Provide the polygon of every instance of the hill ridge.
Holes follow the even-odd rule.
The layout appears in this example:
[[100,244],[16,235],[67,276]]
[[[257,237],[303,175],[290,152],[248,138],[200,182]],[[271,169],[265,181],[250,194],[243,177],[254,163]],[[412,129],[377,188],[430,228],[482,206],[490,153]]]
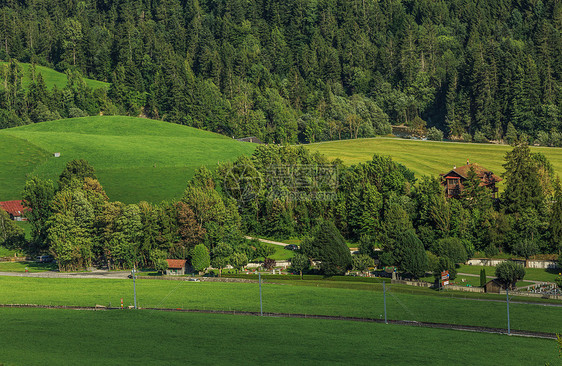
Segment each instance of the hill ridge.
[[[26,177],[32,174],[45,178],[56,180],[67,161],[80,158],[88,160],[94,167],[100,181],[111,199],[131,203],[141,201],[158,202],[179,197],[196,169],[202,165],[213,167],[219,162],[231,160],[243,154],[251,154],[255,148],[255,144],[240,142],[225,136],[191,127],[135,117],[115,116],[95,116],[52,121],[0,130],[0,137],[6,140],[4,149],[0,149],[0,181],[15,183],[0,185],[0,200],[18,199]],[[53,152],[60,152],[62,157],[54,158]],[[21,153],[25,149],[29,150],[27,154]],[[28,160],[33,162],[26,165]]]

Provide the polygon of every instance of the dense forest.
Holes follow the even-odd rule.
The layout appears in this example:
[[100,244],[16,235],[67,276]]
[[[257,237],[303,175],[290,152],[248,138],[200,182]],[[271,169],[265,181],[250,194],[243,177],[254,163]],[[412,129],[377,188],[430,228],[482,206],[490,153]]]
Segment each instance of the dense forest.
[[[257,136],[268,142],[285,143],[363,137],[389,133],[392,125],[403,125],[423,135],[426,128],[437,127],[450,139],[512,141],[521,137],[546,145],[562,146],[562,2],[553,0],[461,0],[441,1],[419,0],[228,0],[115,0],[0,0],[0,60],[36,63],[67,73],[74,82],[63,90],[48,90],[35,75],[31,86],[23,89],[20,70],[15,63],[2,68],[0,88],[0,127],[6,127],[62,117],[99,113],[141,115],[219,132],[234,137]],[[79,82],[81,76],[113,83],[108,91],[92,91]]]
[[357,244],[364,258],[378,259],[382,265],[397,265],[405,272],[422,277],[427,270],[455,269],[454,263],[463,263],[476,253],[492,256],[501,252],[527,258],[540,253],[559,254],[562,249],[562,191],[559,180],[543,155],[531,153],[529,147],[523,143],[507,153],[504,168],[505,187],[499,199],[495,199],[472,169],[459,198],[447,198],[438,178],[424,177],[417,181],[411,171],[387,157],[375,155],[371,161],[348,167],[300,147],[259,146],[251,157],[242,156],[234,162],[221,164],[214,173],[202,166],[188,183],[183,196],[175,202],[126,204],[110,201],[96,178],[95,171],[85,160],[70,161],[56,182],[33,177],[26,182],[23,198],[31,211],[26,214],[31,226],[31,241],[25,242],[22,229],[9,220],[7,214],[0,210],[0,245],[38,253],[49,252],[54,256],[61,270],[72,270],[94,265],[122,268],[134,266],[164,268],[166,258],[187,258],[193,260],[198,246],[200,251],[210,253],[210,263],[219,270],[229,264],[240,269],[250,260],[267,257],[270,253],[260,242],[246,240],[243,235],[250,234],[281,239],[295,237],[302,238],[301,251],[309,258],[330,262],[324,250],[336,242],[343,243],[328,256],[336,260],[348,260],[335,268],[324,268],[332,274],[346,271],[351,261],[344,239]]

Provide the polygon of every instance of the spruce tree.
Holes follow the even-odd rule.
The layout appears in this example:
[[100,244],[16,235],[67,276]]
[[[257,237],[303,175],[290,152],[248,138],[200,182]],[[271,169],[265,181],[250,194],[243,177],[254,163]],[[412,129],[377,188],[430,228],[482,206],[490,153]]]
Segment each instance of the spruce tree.
[[487,282],[486,273],[485,269],[483,267],[480,271],[480,286],[483,287],[484,287]]
[[540,211],[543,205],[543,191],[541,187],[537,165],[533,160],[528,144],[520,144],[507,153],[505,158],[506,162],[503,166],[505,168],[505,172],[503,176],[506,181],[505,189],[501,197],[503,207],[507,213],[518,213],[528,209],[534,209]]

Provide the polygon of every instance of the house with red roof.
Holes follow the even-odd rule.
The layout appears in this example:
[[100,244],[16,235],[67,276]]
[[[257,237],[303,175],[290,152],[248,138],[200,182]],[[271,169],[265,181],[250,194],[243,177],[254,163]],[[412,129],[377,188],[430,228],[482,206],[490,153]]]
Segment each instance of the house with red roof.
[[445,188],[447,197],[459,197],[463,189],[463,182],[468,179],[468,175],[471,169],[473,170],[481,181],[480,186],[484,186],[489,189],[493,197],[496,198],[498,190],[496,183],[500,182],[502,179],[490,171],[476,163],[469,163],[467,159],[467,164],[459,167],[455,167],[447,173],[441,174],[441,183]]
[[184,275],[186,271],[186,260],[184,259],[166,259],[166,260],[168,264],[168,268],[166,272],[167,275]]
[[24,217],[24,213],[30,209],[23,207],[22,200],[13,200],[11,201],[6,201],[0,202],[0,208],[7,212],[12,220],[17,221],[24,221],[28,220]]

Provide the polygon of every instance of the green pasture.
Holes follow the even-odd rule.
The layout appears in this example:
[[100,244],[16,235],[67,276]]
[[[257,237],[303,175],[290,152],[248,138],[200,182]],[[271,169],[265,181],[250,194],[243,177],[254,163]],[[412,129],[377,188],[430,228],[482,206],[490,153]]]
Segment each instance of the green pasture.
[[24,140],[4,132],[10,130],[0,130],[0,201],[4,201],[21,198],[21,193],[28,175],[38,166],[48,161],[49,153],[35,145],[31,144]]
[[[553,282],[562,270],[558,268],[556,269],[525,268],[525,275],[524,280],[540,281],[549,282]],[[496,267],[490,266],[464,265],[461,265],[457,270],[458,272],[463,273],[474,274],[479,275],[482,268],[484,268],[486,272],[486,276],[495,276],[495,271]]]
[[[20,199],[26,178],[33,174],[56,181],[68,160],[84,158],[94,166],[99,180],[104,187],[110,199],[130,203],[141,201],[158,202],[179,197],[196,169],[202,165],[213,168],[217,163],[235,159],[242,154],[251,154],[255,148],[255,144],[239,142],[225,136],[180,125],[140,118],[117,116],[97,116],[45,122],[0,131],[0,200]],[[61,152],[61,158],[53,158],[53,152]]]
[[[274,253],[268,257],[277,261],[282,260],[288,260],[294,256],[295,252],[291,250],[289,250],[282,246],[268,243],[263,243],[262,241],[262,244],[268,247],[270,247],[274,249]],[[263,258],[256,258],[256,261],[262,261],[265,259]]]
[[[389,155],[395,161],[404,165],[415,173],[418,178],[424,175],[436,176],[441,173],[445,173],[449,171],[455,166],[465,165],[468,158],[471,163],[477,163],[499,175],[505,172],[503,168],[505,153],[511,150],[511,146],[505,145],[442,142],[411,140],[392,138],[379,137],[375,138],[324,142],[306,145],[311,152],[319,152],[332,159],[339,158],[347,165],[351,165],[370,160],[374,154]],[[532,147],[532,152],[542,152],[552,164],[556,173],[562,176],[562,148]]]
[[15,222],[17,225],[18,226],[24,230],[24,234],[27,239],[31,239],[31,224],[28,222],[30,221],[15,221]]
[[[457,274],[456,278],[450,281],[450,285],[463,286],[480,287],[480,277],[469,276]],[[518,287],[522,287],[526,286],[533,285],[533,282],[526,281],[522,280],[517,282],[516,285]],[[420,279],[427,282],[434,282],[434,276],[426,276]],[[487,278],[489,280],[492,278]]]
[[[55,86],[59,89],[64,88],[67,84],[67,77],[65,73],[59,72],[47,67],[37,65],[35,66],[37,74],[41,73],[42,76],[48,88]],[[31,70],[31,64],[27,63],[18,63],[22,67],[24,71],[23,83],[24,89],[30,84],[32,79]],[[91,88],[95,89],[98,88],[109,88],[110,84],[105,82],[84,78],[85,83]],[[6,62],[0,62],[0,67],[7,67],[8,63]]]
[[58,269],[57,265],[49,263],[25,262],[0,262],[0,272],[12,272],[25,273],[25,269],[27,268],[29,273],[43,272]]
[[[294,365],[343,364],[366,365],[483,365],[518,364],[522,359],[527,364],[542,365],[549,361],[552,365],[559,364],[555,341],[499,335],[370,323],[312,319],[297,319],[208,314],[124,310],[106,311],[83,311],[44,309],[18,309],[2,308],[0,312],[3,322],[0,332],[0,337],[3,341],[0,362],[10,365],[58,365],[62,364],[87,365],[124,365],[133,364],[154,365],[171,364],[224,365],[281,364]],[[446,343],[447,350],[437,350],[435,345]]]
[[[289,281],[280,285],[266,282],[262,286],[264,312],[275,312],[378,318],[384,316],[382,283],[364,283],[372,291],[359,291],[355,289],[318,286],[318,281],[311,281],[305,286],[296,286]],[[122,297],[126,306],[133,304],[133,281],[109,279],[63,279],[20,277],[0,277],[0,304],[80,305],[84,306],[105,305],[118,306]],[[145,308],[156,307],[213,310],[259,311],[259,292],[257,283],[229,283],[150,280],[139,279],[136,284],[138,305]],[[419,292],[394,285],[388,286],[387,307],[389,319],[436,322],[506,328],[505,302],[485,301],[473,299],[451,298],[444,294],[433,295],[428,292]],[[515,303],[511,307],[511,329],[551,332],[562,332],[562,307]]]
[[0,246],[0,257],[9,257],[14,256],[15,253],[17,253],[17,250],[11,249],[6,248],[2,246]]

